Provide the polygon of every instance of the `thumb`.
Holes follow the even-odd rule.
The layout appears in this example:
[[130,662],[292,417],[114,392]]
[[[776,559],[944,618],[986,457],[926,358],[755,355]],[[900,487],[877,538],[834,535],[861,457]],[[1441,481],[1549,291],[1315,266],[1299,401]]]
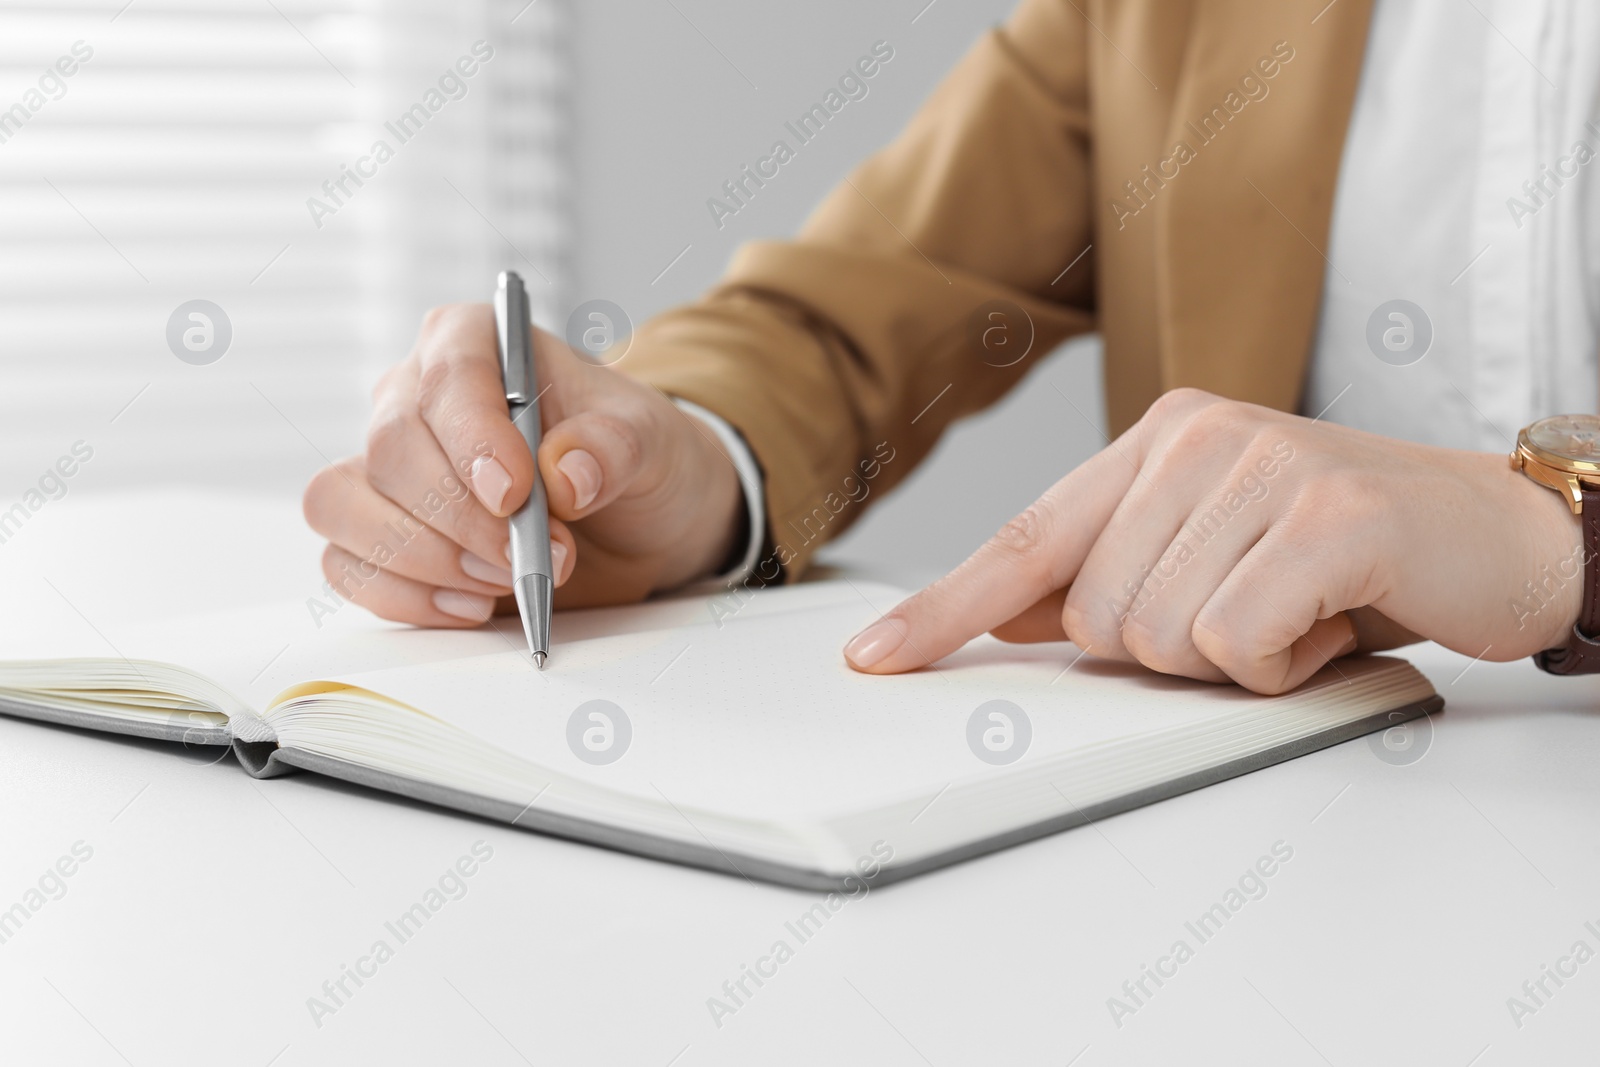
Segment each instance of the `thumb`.
[[640,428],[644,419],[611,412],[583,411],[547,429],[537,455],[552,514],[564,520],[574,521],[607,506],[632,486],[644,467],[646,432]]
[[990,631],[997,639],[1010,643],[1060,642],[1068,640],[1062,620],[1064,606],[1069,587],[1063,587],[1045,596],[1009,620],[995,627]]

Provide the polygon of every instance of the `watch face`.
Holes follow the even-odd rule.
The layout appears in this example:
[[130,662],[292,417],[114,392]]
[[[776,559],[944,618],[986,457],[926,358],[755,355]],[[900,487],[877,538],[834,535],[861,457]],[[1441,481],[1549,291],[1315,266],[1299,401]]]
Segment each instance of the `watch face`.
[[1585,414],[1549,417],[1535,422],[1527,430],[1528,441],[1538,449],[1569,460],[1600,464],[1600,416]]

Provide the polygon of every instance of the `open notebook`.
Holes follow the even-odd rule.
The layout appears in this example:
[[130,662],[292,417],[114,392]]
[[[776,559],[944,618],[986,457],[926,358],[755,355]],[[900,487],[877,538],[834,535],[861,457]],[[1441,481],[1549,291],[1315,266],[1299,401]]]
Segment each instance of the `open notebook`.
[[101,730],[233,749],[246,771],[264,779],[295,769],[316,772],[527,828],[647,855],[801,887],[833,889],[865,876],[881,884],[1139,806],[1433,712],[1443,705],[1425,678],[1404,661],[1377,657],[1340,660],[1290,695],[1263,699],[1236,688],[1193,683],[1083,657],[1069,644],[1010,646],[985,637],[930,670],[889,679],[856,675],[841,661],[841,643],[904,595],[886,586],[841,580],[763,592],[729,617],[729,601],[682,600],[558,616],[549,671],[532,670],[519,631],[431,632],[365,624],[314,637],[255,618],[193,620],[118,649],[126,657],[16,660],[0,663],[0,712]]

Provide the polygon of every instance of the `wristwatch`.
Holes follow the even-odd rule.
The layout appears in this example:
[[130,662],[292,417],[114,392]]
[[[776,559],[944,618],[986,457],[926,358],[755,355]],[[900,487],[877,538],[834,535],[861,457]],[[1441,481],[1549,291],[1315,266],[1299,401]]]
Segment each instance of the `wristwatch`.
[[1582,534],[1583,592],[1579,616],[1566,646],[1541,651],[1533,659],[1540,668],[1554,674],[1600,673],[1600,534],[1600,415],[1581,414],[1554,416],[1539,420],[1522,429],[1510,458],[1512,466],[1540,484],[1561,493],[1575,515],[1581,515]]

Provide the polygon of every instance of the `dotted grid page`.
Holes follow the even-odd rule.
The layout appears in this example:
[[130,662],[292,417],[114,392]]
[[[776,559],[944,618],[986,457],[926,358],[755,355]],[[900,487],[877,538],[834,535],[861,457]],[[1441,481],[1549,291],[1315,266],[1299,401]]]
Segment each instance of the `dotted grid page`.
[[825,813],[856,810],[994,769],[988,755],[1028,731],[1026,758],[1032,763],[1097,742],[1220,717],[1262,699],[1235,688],[1190,682],[1083,657],[1068,643],[1014,647],[985,636],[932,669],[897,677],[860,676],[845,665],[839,650],[852,634],[879,616],[861,595],[818,606],[556,644],[548,671],[535,672],[524,653],[506,650],[465,658],[335,677],[427,712],[510,752],[565,775],[640,796],[748,818],[809,819]]
[[[153,660],[178,665],[213,681],[259,712],[282,692],[301,683],[404,666],[420,666],[508,653],[527,655],[526,641],[515,616],[498,617],[491,626],[469,629],[423,629],[390,622],[308,587],[313,596],[146,623],[116,635],[114,648],[93,632],[46,633],[7,651],[6,658],[58,659],[91,656]],[[562,651],[596,636],[673,629],[730,616],[750,618],[828,603],[861,602],[858,589],[889,605],[905,594],[899,590],[869,583],[814,582],[752,595],[677,596],[624,607],[556,613],[553,638]]]

